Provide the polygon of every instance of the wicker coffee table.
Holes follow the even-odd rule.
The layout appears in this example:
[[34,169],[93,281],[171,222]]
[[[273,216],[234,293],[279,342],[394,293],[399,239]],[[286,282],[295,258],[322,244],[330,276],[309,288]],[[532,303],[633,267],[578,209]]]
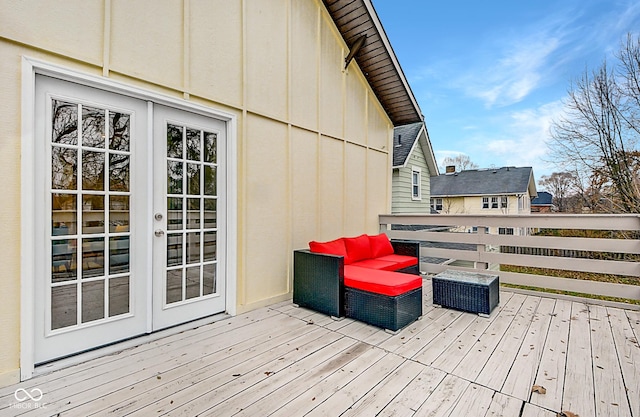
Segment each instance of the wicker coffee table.
[[499,277],[494,275],[454,270],[447,270],[432,277],[433,295],[433,304],[441,306],[484,315],[489,315],[494,308],[499,304]]

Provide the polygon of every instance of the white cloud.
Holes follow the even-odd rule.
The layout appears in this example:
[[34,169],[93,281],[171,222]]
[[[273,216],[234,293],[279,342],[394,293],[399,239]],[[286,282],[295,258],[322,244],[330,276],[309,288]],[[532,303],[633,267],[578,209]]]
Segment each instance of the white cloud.
[[561,101],[556,101],[533,108],[512,112],[505,120],[505,125],[499,137],[486,139],[485,148],[496,161],[502,161],[501,165],[532,166],[540,167],[542,171],[550,168],[544,160],[548,152],[549,131],[553,120],[558,118],[564,109]]
[[468,95],[481,99],[487,107],[504,106],[519,102],[539,86],[543,81],[546,72],[551,65],[554,55],[560,47],[562,42],[558,36],[541,32],[530,36],[514,41],[501,52],[499,57],[493,57],[492,62],[474,67],[474,73],[465,75],[461,83]]

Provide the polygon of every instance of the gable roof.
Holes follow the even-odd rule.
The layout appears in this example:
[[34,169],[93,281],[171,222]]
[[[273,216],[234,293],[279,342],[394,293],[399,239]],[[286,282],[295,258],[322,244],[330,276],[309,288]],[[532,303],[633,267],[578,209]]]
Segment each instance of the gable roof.
[[410,156],[416,148],[420,148],[424,156],[431,175],[439,175],[438,168],[432,147],[425,124],[420,122],[401,126],[394,128],[393,147],[393,168],[401,168],[405,167]]
[[393,143],[394,147],[393,152],[393,167],[404,166],[404,165],[414,146],[418,138],[419,133],[423,127],[423,123],[415,123],[394,128],[394,132]]
[[486,195],[508,195],[523,194],[529,191],[530,196],[536,196],[537,193],[533,176],[533,171],[531,167],[505,167],[497,169],[490,169],[470,170],[447,174],[431,178],[431,188],[430,192],[432,197],[446,197],[463,196]]
[[540,191],[539,193],[538,191],[538,196],[532,200],[531,205],[542,206],[553,206],[553,195],[548,192],[544,191]]
[[423,121],[423,115],[402,70],[375,10],[370,0],[322,0],[325,6],[347,45],[351,48],[362,35],[367,35],[364,44],[356,54],[355,59],[379,101],[395,126]]

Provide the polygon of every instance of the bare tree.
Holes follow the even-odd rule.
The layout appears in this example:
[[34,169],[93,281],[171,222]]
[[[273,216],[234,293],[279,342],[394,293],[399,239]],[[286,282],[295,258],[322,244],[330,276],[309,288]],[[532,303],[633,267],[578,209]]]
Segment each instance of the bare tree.
[[638,93],[638,76],[640,72],[640,40],[628,37],[626,43],[622,44],[618,57],[618,65],[611,67],[605,62],[593,72],[586,71],[571,87],[565,105],[566,115],[553,123],[551,131],[552,139],[550,146],[553,159],[562,167],[575,166],[590,173],[589,177],[598,177],[599,188],[609,190],[610,211],[640,212],[640,191],[634,168],[634,155],[640,130],[638,115],[640,108],[640,97]]
[[553,195],[553,201],[560,212],[564,212],[568,211],[568,199],[576,191],[575,186],[577,179],[575,175],[569,172],[554,172],[550,175],[543,175],[540,179],[538,183]]
[[455,157],[448,157],[444,158],[443,163],[444,167],[449,166],[455,166],[458,172],[466,170],[476,169],[480,167],[471,161],[470,157],[464,154],[460,154]]

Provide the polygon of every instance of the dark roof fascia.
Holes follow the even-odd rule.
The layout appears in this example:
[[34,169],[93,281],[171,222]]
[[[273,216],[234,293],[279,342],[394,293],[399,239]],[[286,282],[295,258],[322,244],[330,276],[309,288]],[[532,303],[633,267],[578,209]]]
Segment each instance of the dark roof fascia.
[[[396,56],[371,0],[323,0],[324,5],[344,40],[345,44],[350,45],[365,32],[369,33],[365,44],[354,58],[375,94],[394,126],[399,126],[423,121],[424,117]],[[382,51],[378,48],[373,48],[378,42],[382,43]],[[401,100],[395,100],[398,96],[398,88],[401,92]],[[381,74],[386,74],[383,78],[384,82],[378,79]],[[383,67],[384,71],[380,72]]]

